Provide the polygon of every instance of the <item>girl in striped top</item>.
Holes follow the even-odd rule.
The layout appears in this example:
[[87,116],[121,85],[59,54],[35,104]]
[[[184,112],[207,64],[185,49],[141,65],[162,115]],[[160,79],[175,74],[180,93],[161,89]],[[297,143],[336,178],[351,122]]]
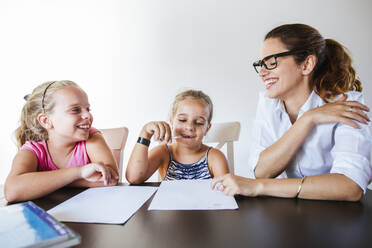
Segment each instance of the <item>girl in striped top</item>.
[[[207,146],[202,143],[203,138],[207,133],[211,126],[211,122],[213,111],[213,106],[209,97],[201,91],[191,90],[187,90],[177,95],[172,105],[170,116],[170,125],[163,121],[147,123],[142,129],[139,136],[138,141],[133,150],[127,166],[126,177],[130,183],[137,184],[144,182],[157,170],[163,180],[198,179],[207,179],[224,175],[228,173],[228,166],[227,161],[223,153],[217,149],[212,148]],[[148,146],[152,137],[162,143],[149,152]]]

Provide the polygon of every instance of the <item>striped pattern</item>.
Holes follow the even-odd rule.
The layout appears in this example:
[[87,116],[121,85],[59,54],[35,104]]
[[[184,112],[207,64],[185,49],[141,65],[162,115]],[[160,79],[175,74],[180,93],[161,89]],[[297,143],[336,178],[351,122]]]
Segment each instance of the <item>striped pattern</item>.
[[170,157],[170,161],[168,167],[164,180],[181,180],[204,179],[208,179],[212,178],[210,173],[209,170],[207,161],[208,157],[208,153],[211,148],[210,146],[207,151],[205,156],[197,162],[192,164],[183,164],[176,162],[178,161],[173,160],[172,155],[170,151],[168,146],[167,146],[169,153]]

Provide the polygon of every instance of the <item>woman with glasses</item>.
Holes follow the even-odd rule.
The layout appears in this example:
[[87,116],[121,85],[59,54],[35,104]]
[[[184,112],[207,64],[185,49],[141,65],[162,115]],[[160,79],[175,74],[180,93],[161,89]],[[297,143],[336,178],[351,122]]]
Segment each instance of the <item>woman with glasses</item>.
[[370,111],[363,103],[362,84],[357,77],[350,57],[344,47],[335,40],[323,38],[315,28],[303,24],[287,24],[275,28],[266,35],[261,52],[262,59],[254,63],[253,66],[265,85],[266,92],[260,95],[252,139],[253,143],[249,164],[255,179],[249,179],[229,174],[213,180],[212,187],[231,195],[239,194],[249,196],[263,195],[281,197],[295,197],[307,199],[359,201],[370,182],[372,173],[370,158],[372,137],[368,126],[369,119],[365,112]]

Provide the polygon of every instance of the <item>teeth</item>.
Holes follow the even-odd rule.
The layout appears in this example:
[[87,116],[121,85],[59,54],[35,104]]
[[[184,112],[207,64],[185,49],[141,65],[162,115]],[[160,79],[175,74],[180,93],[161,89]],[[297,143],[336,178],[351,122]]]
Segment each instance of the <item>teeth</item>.
[[263,83],[265,83],[265,86],[267,86],[277,81],[275,80],[277,79],[270,79],[268,80],[267,80]]
[[87,129],[89,129],[90,126],[88,125],[81,125],[79,126],[78,127],[78,128]]

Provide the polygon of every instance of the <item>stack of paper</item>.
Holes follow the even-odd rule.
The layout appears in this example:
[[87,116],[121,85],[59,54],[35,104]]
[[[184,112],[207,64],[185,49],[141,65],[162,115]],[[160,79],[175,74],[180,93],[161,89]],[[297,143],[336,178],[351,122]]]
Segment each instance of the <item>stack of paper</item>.
[[77,195],[49,210],[48,213],[50,214],[60,221],[73,222],[99,223],[118,224],[124,223],[149,199],[158,187],[138,186],[115,186],[109,187],[91,188]]
[[226,195],[222,192],[211,189],[211,180],[175,180],[173,181],[163,181],[160,186],[150,205],[149,210],[205,210],[228,209],[238,209],[238,206],[234,198],[234,197]]

